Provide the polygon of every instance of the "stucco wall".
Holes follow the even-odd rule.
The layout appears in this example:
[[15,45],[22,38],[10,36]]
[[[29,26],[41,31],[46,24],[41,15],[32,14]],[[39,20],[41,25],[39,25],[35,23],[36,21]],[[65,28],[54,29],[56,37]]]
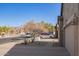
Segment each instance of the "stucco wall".
[[[78,39],[76,38],[78,36],[75,36],[79,34],[79,24],[78,27],[78,34],[77,34],[75,29],[77,28],[73,26],[75,25],[70,25],[66,27],[65,30],[65,34],[64,32],[65,36],[65,46],[67,50],[68,50],[71,55],[75,55],[76,54],[77,56],[77,52],[78,52],[78,56],[79,54],[79,43],[78,44],[79,40],[79,36]],[[79,13],[78,7],[79,9],[79,4],[71,3],[72,4],[68,3],[67,4],[63,4],[63,15],[62,13],[63,17],[63,22],[64,20],[63,24],[65,25],[68,20],[70,20],[70,19],[74,13],[78,16],[78,11]],[[78,51],[77,51],[74,50],[77,50],[78,48]],[[78,43],[77,41],[78,40]]]
[[64,21],[63,24],[67,24],[66,23],[71,17],[74,13],[78,14],[78,10],[79,6],[78,7],[79,4],[75,3],[77,4],[73,3],[64,3],[63,6],[63,14],[62,12],[64,20],[62,21]]
[[[74,55],[74,26],[73,25],[69,25],[69,26],[65,28],[65,47],[69,52],[71,55]],[[66,3],[68,4],[63,4],[63,22],[64,20],[63,24],[65,25],[68,20],[70,20],[70,19],[74,13],[74,4]]]
[[75,26],[72,25],[68,26],[65,30],[65,46],[71,55],[74,55],[74,27]]
[[78,25],[78,56],[79,54],[79,23]]
[[66,24],[66,23],[73,14],[74,12],[73,4],[71,4],[68,3],[63,5],[64,7],[63,8],[63,12],[64,24]]

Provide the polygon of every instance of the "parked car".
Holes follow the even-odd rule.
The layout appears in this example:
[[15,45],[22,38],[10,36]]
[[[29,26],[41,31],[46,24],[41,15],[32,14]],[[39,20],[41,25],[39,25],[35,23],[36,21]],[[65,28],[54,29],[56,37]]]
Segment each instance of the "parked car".
[[50,38],[54,38],[54,35],[52,34],[50,34]]
[[29,38],[32,37],[32,33],[25,33],[25,36]]
[[21,37],[21,39],[24,39],[24,43],[30,43],[34,41],[34,37],[32,33],[22,33],[17,37]]
[[29,38],[33,35],[30,33],[22,33],[18,35],[20,36],[18,37],[22,37]]
[[51,33],[42,33],[41,32],[40,37],[44,39],[45,37],[45,39],[48,38],[46,39],[54,38],[54,35]]
[[25,33],[25,35],[27,43],[30,43],[34,41],[34,37],[33,33]]
[[39,37],[45,39],[43,38],[47,39],[50,38],[50,34],[48,33],[42,33],[39,35],[41,36]]

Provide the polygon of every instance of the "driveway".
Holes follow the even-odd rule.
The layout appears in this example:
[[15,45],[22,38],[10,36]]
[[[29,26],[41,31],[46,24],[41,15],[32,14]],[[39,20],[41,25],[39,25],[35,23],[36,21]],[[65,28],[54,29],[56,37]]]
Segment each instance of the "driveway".
[[70,55],[67,50],[63,47],[55,47],[49,46],[51,47],[47,46],[37,46],[39,45],[34,46],[33,44],[31,45],[18,44],[16,45],[9,51],[4,55],[7,56],[69,56]]
[[[54,41],[58,42],[58,40],[55,40],[55,39],[46,39],[46,40],[45,39],[41,39],[38,43],[37,41],[35,43],[27,44],[28,45],[20,44],[21,42],[24,42],[21,40],[20,41],[14,41],[12,42],[11,40],[10,42],[7,43],[4,43],[4,44],[0,44],[0,55],[5,55],[5,56],[68,56],[70,55],[68,52],[64,47],[58,47],[58,46],[57,47],[53,47],[53,44],[52,43]],[[52,41],[52,42],[51,41]],[[18,43],[18,44],[17,44]]]

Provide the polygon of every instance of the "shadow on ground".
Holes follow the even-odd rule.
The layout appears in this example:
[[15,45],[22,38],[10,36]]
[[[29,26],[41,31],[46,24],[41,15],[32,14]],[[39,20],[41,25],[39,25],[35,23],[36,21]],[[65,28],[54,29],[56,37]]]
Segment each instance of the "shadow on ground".
[[[65,48],[61,47],[56,47],[48,46],[51,44],[46,45],[45,43],[34,43],[36,44],[32,43],[34,44],[23,45],[25,44],[18,44],[13,47],[9,52],[4,55],[7,56],[69,56],[69,54],[67,50]],[[40,46],[40,44],[41,44],[41,45]]]

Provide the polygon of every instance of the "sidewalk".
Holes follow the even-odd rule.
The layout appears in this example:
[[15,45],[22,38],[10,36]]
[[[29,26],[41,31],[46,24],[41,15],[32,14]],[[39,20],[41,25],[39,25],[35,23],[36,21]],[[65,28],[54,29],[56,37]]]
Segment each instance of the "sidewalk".
[[5,55],[8,51],[16,45],[16,43],[12,42],[8,42],[10,43],[0,44],[0,56],[1,56]]

